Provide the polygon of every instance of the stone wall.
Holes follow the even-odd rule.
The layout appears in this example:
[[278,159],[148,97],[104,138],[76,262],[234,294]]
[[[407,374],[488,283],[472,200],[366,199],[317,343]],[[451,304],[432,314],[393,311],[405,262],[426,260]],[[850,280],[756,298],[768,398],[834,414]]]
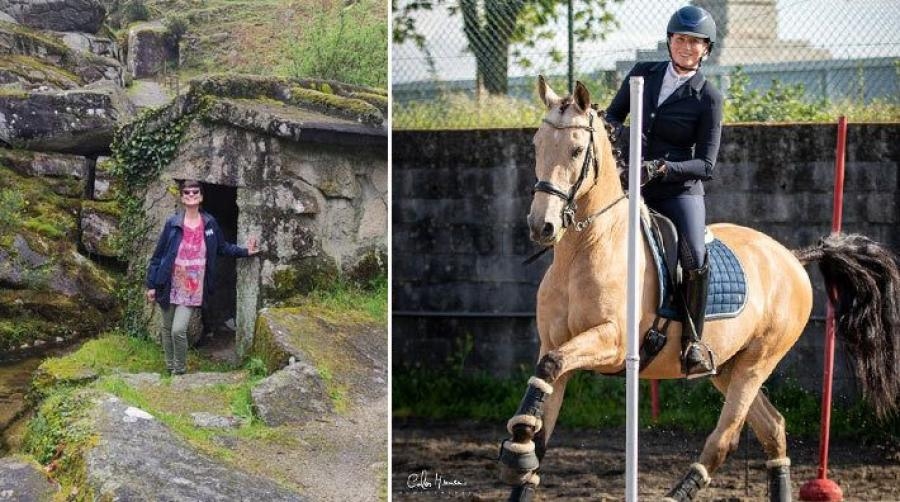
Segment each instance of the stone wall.
[[[470,338],[474,347],[465,360],[467,367],[506,376],[521,367],[532,367],[537,353],[537,336],[533,319],[537,285],[550,260],[549,255],[526,267],[521,262],[537,248],[529,242],[525,220],[534,181],[533,130],[500,130],[488,131],[393,132],[393,215],[392,238],[393,282],[393,346],[395,367],[407,364],[441,364],[464,353],[465,341]],[[706,183],[709,223],[729,221],[762,230],[792,249],[808,245],[830,232],[836,125],[757,125],[725,127],[715,180]],[[849,130],[843,217],[845,231],[862,233],[900,251],[900,185],[897,166],[900,158],[900,124],[850,125]],[[816,303],[806,333],[776,370],[776,378],[795,377],[807,388],[818,388],[821,380],[824,307],[823,283],[815,267],[809,267],[816,289]],[[839,343],[836,364],[838,397],[853,393]]]

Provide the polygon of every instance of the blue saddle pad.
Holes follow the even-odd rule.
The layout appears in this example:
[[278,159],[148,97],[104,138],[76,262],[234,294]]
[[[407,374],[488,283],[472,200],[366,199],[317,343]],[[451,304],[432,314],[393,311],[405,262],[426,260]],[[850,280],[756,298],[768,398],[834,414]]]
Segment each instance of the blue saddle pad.
[[[741,312],[746,302],[746,279],[742,266],[731,249],[720,240],[715,239],[707,245],[710,268],[710,278],[707,301],[706,320],[735,317]],[[669,294],[672,286],[668,280],[669,274],[658,244],[645,227],[645,236],[649,242],[658,276],[660,286],[659,291],[660,304],[657,311],[658,315],[665,318],[679,320],[683,318],[682,308],[677,303],[673,304]]]

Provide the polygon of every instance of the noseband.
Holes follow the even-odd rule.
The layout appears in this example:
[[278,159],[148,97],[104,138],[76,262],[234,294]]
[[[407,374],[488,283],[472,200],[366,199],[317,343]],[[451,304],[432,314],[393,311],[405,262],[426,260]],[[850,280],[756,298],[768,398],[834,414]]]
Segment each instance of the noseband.
[[593,151],[594,147],[594,131],[593,124],[594,114],[591,110],[589,113],[589,126],[575,125],[561,125],[544,118],[543,122],[557,129],[583,129],[589,132],[589,140],[584,161],[578,178],[567,193],[549,181],[543,180],[538,180],[534,186],[533,191],[538,192],[542,192],[559,197],[565,201],[561,216],[562,218],[562,227],[565,228],[574,223],[577,206],[575,199],[577,193],[586,178],[592,163],[594,164],[595,170],[595,179],[598,175],[598,167],[594,159]]

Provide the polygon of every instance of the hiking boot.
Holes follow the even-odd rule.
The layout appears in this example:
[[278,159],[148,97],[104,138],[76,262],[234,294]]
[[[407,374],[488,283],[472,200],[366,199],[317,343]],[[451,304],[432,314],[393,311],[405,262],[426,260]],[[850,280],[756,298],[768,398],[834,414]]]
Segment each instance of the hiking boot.
[[716,370],[713,352],[701,343],[706,309],[709,280],[709,269],[708,260],[704,259],[704,266],[698,269],[686,270],[683,285],[683,297],[685,304],[685,316],[682,337],[682,367],[686,378],[694,378],[711,374],[715,374]]

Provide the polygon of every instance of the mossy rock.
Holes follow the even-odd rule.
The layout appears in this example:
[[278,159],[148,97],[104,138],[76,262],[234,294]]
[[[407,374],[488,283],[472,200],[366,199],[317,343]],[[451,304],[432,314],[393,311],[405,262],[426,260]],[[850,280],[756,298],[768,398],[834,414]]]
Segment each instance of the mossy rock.
[[370,249],[362,255],[359,260],[345,271],[344,276],[359,286],[363,287],[367,286],[380,277],[386,277],[388,259],[386,251],[382,249]]
[[85,459],[87,452],[96,445],[99,439],[91,429],[89,416],[93,401],[98,397],[98,392],[87,388],[58,388],[48,394],[37,410],[35,416],[28,424],[23,443],[24,450],[35,458],[39,463],[49,466],[53,470],[55,479],[61,484],[60,494],[69,495],[74,494],[73,500],[95,500],[91,488],[87,482]]
[[373,105],[365,101],[323,92],[296,86],[290,89],[288,101],[296,106],[309,106],[327,113],[335,113],[347,118],[355,119],[368,124],[380,124],[384,122],[384,118],[380,110]]
[[364,321],[345,312],[334,312],[311,304],[299,307],[270,308],[260,311],[250,352],[252,357],[258,358],[265,364],[268,371],[273,372],[287,365],[290,357],[316,368],[324,384],[334,410],[340,412],[347,409],[352,401],[360,396],[371,397],[371,393],[384,393],[387,385],[372,382],[373,366],[386,366],[387,354],[387,332],[381,324]]
[[276,270],[273,274],[273,286],[265,288],[265,296],[270,299],[281,300],[290,298],[299,294],[306,294],[312,291],[328,287],[340,276],[340,272],[334,260],[326,255],[322,254],[312,257],[302,258],[293,262],[287,267]]
[[52,392],[55,388],[64,386],[69,387],[79,386],[96,380],[99,376],[96,371],[69,358],[50,358],[43,362],[34,373],[28,398],[33,402],[38,402]]

